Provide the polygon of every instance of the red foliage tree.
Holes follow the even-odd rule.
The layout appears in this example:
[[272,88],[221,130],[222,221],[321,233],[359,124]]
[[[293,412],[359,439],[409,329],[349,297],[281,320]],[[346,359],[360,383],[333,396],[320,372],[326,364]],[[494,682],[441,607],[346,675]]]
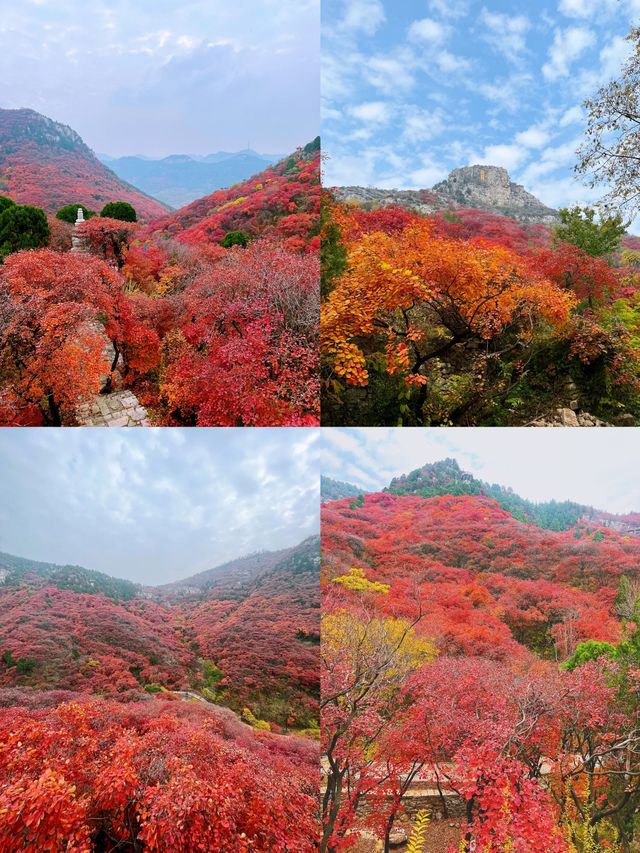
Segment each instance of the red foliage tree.
[[252,850],[311,853],[316,847],[317,750],[300,739],[258,734],[222,713],[180,703],[168,705],[157,700],[128,706],[98,701],[80,701],[34,711],[16,707],[0,710],[0,732],[0,850],[31,853],[47,850],[101,853],[116,846],[120,849],[176,853],[200,850],[227,850],[248,853]]

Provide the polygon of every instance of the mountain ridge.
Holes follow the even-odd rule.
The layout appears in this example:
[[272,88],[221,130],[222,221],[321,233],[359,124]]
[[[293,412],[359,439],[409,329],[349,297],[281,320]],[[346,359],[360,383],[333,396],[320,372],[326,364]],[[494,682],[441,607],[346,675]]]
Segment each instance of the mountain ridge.
[[[386,493],[398,496],[434,497],[447,495],[489,497],[516,519],[552,531],[570,530],[579,522],[584,521],[622,533],[640,536],[640,511],[623,514],[612,513],[570,500],[560,501],[553,500],[537,502],[521,497],[509,487],[488,483],[463,470],[456,459],[450,457],[432,463],[428,463],[408,473],[393,478],[387,487],[377,491],[364,491],[365,495]],[[341,497],[352,497],[356,495],[345,495]]]
[[66,204],[81,204],[97,212],[109,201],[127,201],[135,207],[141,220],[149,220],[167,213],[168,207],[120,178],[96,157],[94,153],[77,132],[70,127],[30,109],[7,110],[0,108],[0,192],[9,196],[18,203],[38,206],[52,215]]
[[340,201],[354,201],[364,205],[381,206],[394,205],[427,215],[443,210],[478,209],[500,214],[524,223],[551,225],[559,223],[558,212],[544,204],[520,185],[512,181],[506,169],[497,166],[477,164],[454,169],[447,178],[429,189],[411,190],[383,189],[367,187],[350,186],[333,188],[332,192]]
[[278,159],[260,155],[249,149],[237,152],[219,152],[201,157],[182,154],[175,154],[156,159],[132,155],[102,160],[116,175],[173,208],[178,209],[216,190],[230,186],[264,170]]
[[[219,586],[218,582],[230,577],[240,566],[243,579],[254,580],[277,567],[279,563],[298,551],[318,543],[319,535],[311,535],[296,545],[272,551],[268,550],[254,551],[178,580],[158,585],[150,585],[84,567],[77,564],[61,564],[28,558],[0,551],[0,586],[15,583],[30,574],[52,581],[52,585],[63,584],[58,588],[73,588],[67,584],[75,577],[79,586],[86,587],[75,591],[104,592],[99,583],[110,582],[121,585],[133,594],[126,597],[131,598],[138,594],[156,591],[160,593],[182,592],[187,595],[204,593]],[[90,588],[93,579],[96,588]]]

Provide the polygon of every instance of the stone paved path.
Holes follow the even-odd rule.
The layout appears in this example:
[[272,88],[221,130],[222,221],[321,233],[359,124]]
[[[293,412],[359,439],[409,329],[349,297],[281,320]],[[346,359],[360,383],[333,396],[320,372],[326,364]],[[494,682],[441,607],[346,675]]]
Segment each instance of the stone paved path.
[[110,427],[150,426],[146,410],[140,403],[135,395],[130,390],[121,390],[108,394],[99,396],[92,401],[81,405],[76,412],[79,424],[83,426]]

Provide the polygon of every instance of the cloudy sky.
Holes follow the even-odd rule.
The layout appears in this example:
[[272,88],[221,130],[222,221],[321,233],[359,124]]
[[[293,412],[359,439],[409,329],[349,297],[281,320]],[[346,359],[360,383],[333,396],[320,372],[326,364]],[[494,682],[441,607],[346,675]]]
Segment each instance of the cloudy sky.
[[477,0],[323,0],[323,145],[329,156],[325,174],[329,185],[363,184],[388,188],[425,188],[444,178],[452,168],[478,163],[506,167],[515,179],[553,208],[599,198],[573,177],[576,150],[585,130],[582,101],[619,72],[630,47],[624,39],[632,22],[640,20],[640,0]]
[[453,428],[446,429],[343,428],[322,430],[322,474],[353,483],[371,492],[388,485],[391,478],[447,457],[456,458],[463,469],[486,481],[512,487],[520,495],[533,501],[572,500],[612,512],[640,511],[640,443],[634,429],[583,429],[493,428],[485,429]]
[[29,107],[73,127],[95,151],[114,155],[137,154],[162,157],[172,153],[206,153],[250,147],[265,153],[286,153],[315,137],[319,130],[319,0],[243,0],[239,3],[208,0],[21,0],[17,4],[4,1],[0,21],[0,68],[2,84],[1,108]]
[[0,502],[0,551],[49,562],[80,565],[139,582],[157,584],[179,579],[254,551],[293,546],[318,530],[319,476],[319,429],[207,429],[79,430],[7,429],[0,431],[0,469],[3,475]]

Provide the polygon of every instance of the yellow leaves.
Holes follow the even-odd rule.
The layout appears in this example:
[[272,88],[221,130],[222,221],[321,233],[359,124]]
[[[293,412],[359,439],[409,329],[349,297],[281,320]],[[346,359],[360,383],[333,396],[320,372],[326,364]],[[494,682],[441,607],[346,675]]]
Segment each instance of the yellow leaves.
[[408,844],[406,853],[422,853],[426,837],[427,830],[430,822],[430,814],[424,810],[420,810],[416,815]]
[[382,670],[388,683],[400,682],[409,672],[434,659],[438,654],[432,641],[417,634],[413,626],[405,619],[388,617],[363,620],[345,609],[322,616],[322,652],[325,659],[333,659],[348,662],[355,672],[373,668]]
[[333,578],[332,583],[338,584],[347,589],[357,592],[368,592],[386,594],[389,590],[389,585],[378,582],[368,580],[363,569],[358,567],[352,567],[346,575]]
[[335,372],[337,375],[345,378],[350,385],[366,385],[368,381],[368,373],[366,366],[365,358],[362,352],[355,344],[342,342],[335,345],[334,352],[336,357]]

